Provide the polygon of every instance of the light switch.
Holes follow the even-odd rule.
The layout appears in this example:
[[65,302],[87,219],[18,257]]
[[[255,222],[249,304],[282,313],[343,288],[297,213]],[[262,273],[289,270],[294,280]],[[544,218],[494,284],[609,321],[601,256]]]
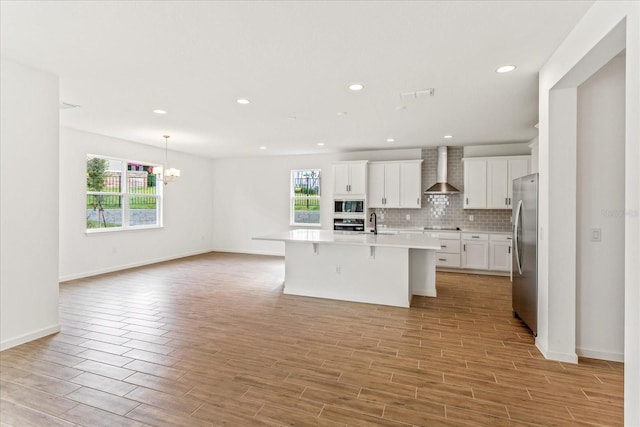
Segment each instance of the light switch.
[[601,229],[599,228],[592,228],[591,231],[591,241],[594,242],[600,242],[601,240]]

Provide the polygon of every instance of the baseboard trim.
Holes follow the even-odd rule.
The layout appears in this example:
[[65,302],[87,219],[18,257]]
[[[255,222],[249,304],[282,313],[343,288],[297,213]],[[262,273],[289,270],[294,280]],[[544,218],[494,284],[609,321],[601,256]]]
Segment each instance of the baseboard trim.
[[275,256],[284,257],[284,252],[264,251],[241,250],[228,249],[222,248],[216,248],[211,250],[211,252],[235,253],[242,254],[256,255]]
[[483,270],[467,269],[451,267],[440,267],[436,266],[436,272],[444,272],[455,273],[468,274],[487,275],[496,276],[509,277],[511,273],[503,271]]
[[578,348],[576,350],[577,355],[582,357],[603,360],[611,361],[616,362],[624,362],[624,353],[610,352],[598,350]]
[[203,254],[212,252],[212,250],[207,249],[207,250],[191,252],[183,254],[157,258],[145,260],[128,264],[119,265],[107,268],[84,272],[71,274],[59,277],[59,282],[64,282],[72,280],[85,278],[118,271],[159,263]]
[[58,322],[57,324],[44,328],[21,335],[20,336],[1,341],[0,344],[0,352],[8,349],[31,341],[56,333],[60,332],[61,328],[60,324]]
[[562,362],[577,364],[578,362],[578,355],[575,353],[565,353],[550,351],[548,351],[537,337],[535,340],[535,344],[538,349],[541,353],[545,359]]

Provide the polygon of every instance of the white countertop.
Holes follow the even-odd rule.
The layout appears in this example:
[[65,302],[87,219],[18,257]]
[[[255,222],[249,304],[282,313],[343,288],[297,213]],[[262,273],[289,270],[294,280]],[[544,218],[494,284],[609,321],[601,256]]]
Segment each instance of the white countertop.
[[511,235],[513,231],[490,231],[479,229],[462,229],[458,230],[444,229],[424,229],[424,227],[389,227],[383,224],[378,224],[378,232],[382,233],[417,232],[422,232],[431,234],[446,233],[479,233],[488,234],[507,235]]
[[325,230],[297,229],[263,236],[253,237],[254,240],[261,240],[291,242],[301,242],[369,246],[390,247],[439,250],[441,248],[439,239],[432,237],[427,234],[380,234],[376,235],[372,233],[354,234],[348,234]]

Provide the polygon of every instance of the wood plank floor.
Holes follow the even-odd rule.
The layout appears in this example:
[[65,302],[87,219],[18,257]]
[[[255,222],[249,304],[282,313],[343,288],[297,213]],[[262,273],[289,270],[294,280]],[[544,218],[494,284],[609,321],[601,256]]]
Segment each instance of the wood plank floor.
[[623,425],[623,364],[583,359],[576,365],[543,360],[526,328],[511,315],[510,284],[507,278],[443,273],[437,275],[438,298],[415,297],[409,309],[282,295],[284,261],[277,257],[214,253],[60,284],[60,312],[62,332],[0,353],[1,426],[279,426],[420,426]]

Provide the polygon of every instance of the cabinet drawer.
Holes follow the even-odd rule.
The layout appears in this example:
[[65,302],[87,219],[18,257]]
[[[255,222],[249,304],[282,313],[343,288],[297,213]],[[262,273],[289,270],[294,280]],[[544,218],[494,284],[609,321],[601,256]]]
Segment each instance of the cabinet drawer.
[[511,234],[491,234],[488,239],[492,242],[505,242],[510,243],[512,239],[512,238]]
[[460,250],[461,246],[460,241],[459,239],[453,240],[446,239],[442,239],[440,240],[441,248],[438,252],[439,253],[445,253],[460,254]]
[[488,234],[482,233],[462,233],[462,239],[465,240],[470,240],[475,241],[473,240],[483,241],[487,241],[488,239]]
[[444,267],[448,267],[459,268],[460,266],[460,254],[454,254],[437,252],[436,255],[436,266]]

